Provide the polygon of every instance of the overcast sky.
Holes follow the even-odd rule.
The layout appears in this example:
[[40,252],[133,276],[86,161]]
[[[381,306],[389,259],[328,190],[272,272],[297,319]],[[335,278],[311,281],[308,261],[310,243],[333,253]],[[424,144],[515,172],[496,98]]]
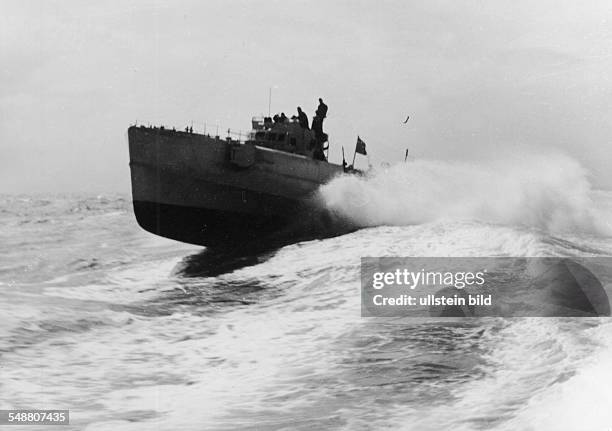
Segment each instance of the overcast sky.
[[[573,1],[355,1],[109,1],[0,1],[0,192],[24,193],[89,191],[97,193],[130,191],[126,128],[135,121],[181,128],[193,121],[195,129],[227,128],[249,130],[251,115],[268,113],[268,90],[272,86],[272,111],[293,114],[299,104],[311,118],[319,96],[330,106],[325,126],[332,144],[332,159],[339,160],[341,144],[351,153],[358,134],[366,141],[374,161],[400,161],[407,146],[415,157],[471,160],[501,157],[503,152],[562,151],[575,157],[592,172],[595,185],[612,187],[612,21],[612,3],[607,0]],[[401,124],[409,113],[411,121]]]

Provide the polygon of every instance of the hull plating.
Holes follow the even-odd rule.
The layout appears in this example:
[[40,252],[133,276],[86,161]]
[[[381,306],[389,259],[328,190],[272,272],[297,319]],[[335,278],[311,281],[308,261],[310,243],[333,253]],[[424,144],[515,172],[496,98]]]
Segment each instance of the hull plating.
[[134,209],[139,225],[148,231],[158,235],[189,243],[211,246],[222,246],[257,241],[264,238],[274,238],[285,242],[310,237],[329,236],[332,232],[349,230],[315,204],[314,195],[319,186],[342,172],[340,166],[310,159],[302,156],[256,147],[252,166],[245,168],[237,167],[230,162],[231,147],[237,143],[201,135],[132,126],[128,131],[130,151],[130,163]]

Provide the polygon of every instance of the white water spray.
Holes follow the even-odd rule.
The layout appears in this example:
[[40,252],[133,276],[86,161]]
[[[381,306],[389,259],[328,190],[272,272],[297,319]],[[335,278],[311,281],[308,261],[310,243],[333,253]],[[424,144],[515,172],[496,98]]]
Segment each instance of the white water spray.
[[591,194],[591,188],[586,171],[578,162],[564,155],[546,156],[542,155],[502,160],[486,164],[422,160],[404,164],[399,164],[364,177],[346,175],[336,179],[321,188],[320,193],[326,207],[362,227],[385,225],[409,225],[441,220],[469,220],[508,225],[522,225],[554,231],[610,231],[595,214]]

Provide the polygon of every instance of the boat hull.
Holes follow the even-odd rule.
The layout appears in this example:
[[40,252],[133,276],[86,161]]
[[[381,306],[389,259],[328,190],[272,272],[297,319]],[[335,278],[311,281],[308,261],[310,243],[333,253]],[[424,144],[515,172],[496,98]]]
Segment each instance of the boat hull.
[[[141,227],[154,234],[184,242],[214,247],[256,243],[265,239],[286,242],[312,237],[327,236],[346,231],[348,227],[328,213],[317,203],[316,192],[319,186],[343,172],[340,166],[310,159],[303,156],[257,147],[247,148],[244,144],[203,135],[132,126],[128,131],[133,202],[136,219]],[[248,149],[250,159],[246,164],[232,161],[232,150]]]

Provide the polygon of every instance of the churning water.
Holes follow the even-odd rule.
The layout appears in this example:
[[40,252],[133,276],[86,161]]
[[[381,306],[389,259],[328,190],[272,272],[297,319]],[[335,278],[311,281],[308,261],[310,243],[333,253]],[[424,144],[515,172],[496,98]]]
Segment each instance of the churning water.
[[612,372],[607,365],[612,358],[612,321],[606,318],[554,318],[425,320],[360,318],[359,270],[360,256],[612,256],[611,230],[612,194],[592,191],[583,169],[573,160],[563,157],[486,166],[422,161],[396,166],[365,178],[342,177],[321,188],[321,201],[339,215],[364,227],[349,235],[291,245],[266,254],[213,259],[199,248],[152,236],[136,226],[128,196],[3,196],[0,205],[0,408],[70,408],[72,429],[105,430],[355,429],[554,430],[606,429],[612,422]]

